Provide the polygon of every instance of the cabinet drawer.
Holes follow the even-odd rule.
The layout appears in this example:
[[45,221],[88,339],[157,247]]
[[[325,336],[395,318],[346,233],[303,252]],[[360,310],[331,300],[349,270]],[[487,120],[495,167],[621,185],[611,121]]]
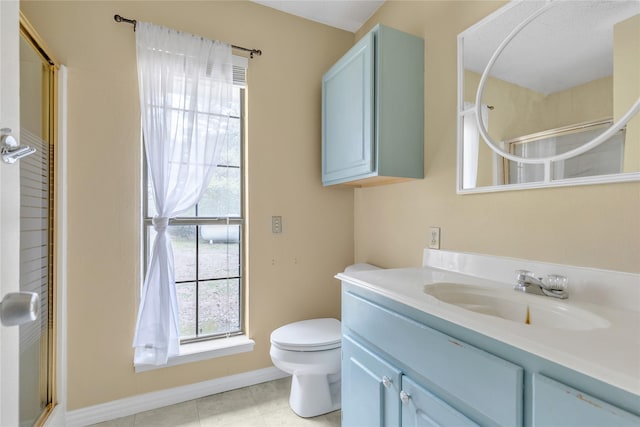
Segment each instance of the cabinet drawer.
[[443,398],[460,407],[466,406],[485,419],[478,420],[482,424],[492,424],[518,426],[522,425],[523,415],[523,369],[520,367],[430,328],[409,318],[349,292],[344,292],[343,297],[343,325],[429,381],[428,387]]
[[533,426],[610,426],[623,427],[640,426],[640,418],[628,412],[604,402],[540,374],[533,374]]

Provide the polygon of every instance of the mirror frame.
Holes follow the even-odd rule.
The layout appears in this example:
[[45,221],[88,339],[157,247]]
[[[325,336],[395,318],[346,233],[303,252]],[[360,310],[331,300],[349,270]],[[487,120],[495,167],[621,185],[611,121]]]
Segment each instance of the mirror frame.
[[[626,172],[588,177],[562,179],[516,184],[505,184],[471,188],[463,188],[463,153],[464,115],[469,112],[470,108],[464,109],[464,37],[484,25],[488,24],[510,9],[519,5],[522,1],[514,0],[495,11],[458,35],[457,42],[458,55],[457,72],[458,93],[457,104],[457,137],[456,188],[458,194],[463,194],[557,187],[640,181],[640,172]],[[640,102],[640,97],[625,115],[600,136],[562,155],[558,155],[551,158],[527,159],[524,163],[538,164],[569,158],[596,147],[609,136],[617,131],[616,127],[623,126],[638,113]],[[504,48],[526,25],[551,7],[550,2],[536,11],[524,21],[513,29],[493,54],[482,75],[474,105],[471,109],[478,111],[478,106],[481,104],[485,81],[493,64],[497,59]],[[496,150],[495,143],[491,138],[487,139],[488,134],[477,113],[476,118],[479,125],[479,136],[495,155],[515,161],[521,161],[518,158],[514,159],[512,155],[506,155]]]

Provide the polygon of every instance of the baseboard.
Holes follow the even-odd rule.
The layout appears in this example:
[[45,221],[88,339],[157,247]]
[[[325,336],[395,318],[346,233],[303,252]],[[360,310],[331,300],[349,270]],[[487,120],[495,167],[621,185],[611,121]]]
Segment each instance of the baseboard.
[[271,367],[188,385],[155,392],[147,393],[67,412],[66,421],[68,427],[81,427],[131,415],[138,413],[211,395],[286,377],[288,375],[275,367]]
[[66,427],[67,425],[66,419],[66,415],[64,411],[63,405],[59,404],[54,407],[54,408],[50,415],[47,418],[44,423],[44,427]]

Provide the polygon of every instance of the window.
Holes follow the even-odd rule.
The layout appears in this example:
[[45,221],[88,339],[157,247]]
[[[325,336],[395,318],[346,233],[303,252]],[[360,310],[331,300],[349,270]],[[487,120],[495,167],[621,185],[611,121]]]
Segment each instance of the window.
[[[190,342],[241,334],[243,329],[243,264],[242,260],[244,235],[243,168],[245,75],[246,59],[234,57],[234,87],[233,110],[228,131],[220,152],[217,169],[203,197],[195,207],[170,220],[167,232],[172,241],[180,326],[180,338],[182,344]],[[145,163],[145,182],[143,195],[144,255],[145,267],[151,258],[155,233],[152,224],[152,219],[156,213],[151,183]]]
[[[536,158],[561,154],[579,147],[586,141],[591,140],[599,135],[613,123],[613,119],[607,119],[581,123],[548,130],[506,141],[505,143],[510,153],[526,158]],[[624,148],[626,132],[625,127],[601,144],[583,153],[567,159],[551,162],[549,179],[556,180],[622,173],[624,164]],[[517,183],[540,182],[545,181],[545,164],[530,164],[502,159],[508,183]]]

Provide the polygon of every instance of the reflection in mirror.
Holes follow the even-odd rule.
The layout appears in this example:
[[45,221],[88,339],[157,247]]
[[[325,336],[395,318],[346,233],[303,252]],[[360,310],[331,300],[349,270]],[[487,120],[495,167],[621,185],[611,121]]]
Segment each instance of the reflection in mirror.
[[[484,125],[489,135],[505,151],[526,158],[543,158],[570,151],[600,135],[629,110],[640,96],[640,1],[559,1],[527,25],[507,45],[491,68],[479,106]],[[459,61],[458,190],[465,193],[469,190],[492,191],[505,189],[640,180],[640,116],[636,115],[627,125],[602,144],[576,157],[544,164],[527,164],[504,159],[493,152],[479,135],[476,122],[476,95],[480,78],[494,52],[513,29],[547,2],[528,1],[511,3],[459,35]]]

